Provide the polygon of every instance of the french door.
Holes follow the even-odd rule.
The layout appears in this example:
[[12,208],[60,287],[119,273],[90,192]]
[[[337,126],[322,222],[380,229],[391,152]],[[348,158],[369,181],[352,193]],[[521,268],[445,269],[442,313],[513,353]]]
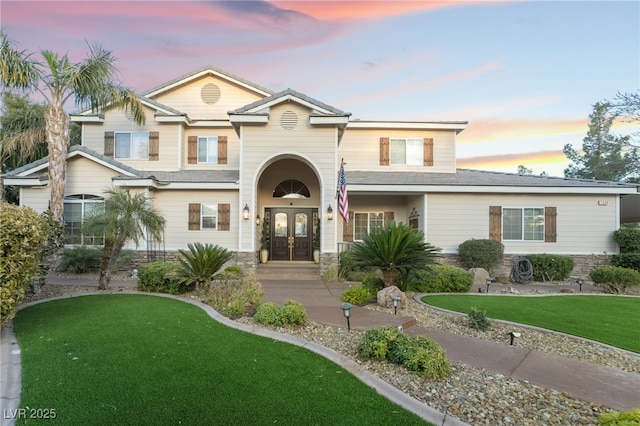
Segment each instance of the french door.
[[271,245],[270,260],[298,261],[308,261],[313,259],[313,208],[270,208],[271,223],[270,238]]

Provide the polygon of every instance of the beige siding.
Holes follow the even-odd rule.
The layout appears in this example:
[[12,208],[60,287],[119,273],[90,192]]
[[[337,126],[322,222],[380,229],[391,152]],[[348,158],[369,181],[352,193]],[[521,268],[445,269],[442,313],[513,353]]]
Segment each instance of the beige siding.
[[47,210],[48,208],[50,197],[50,188],[48,185],[43,187],[25,187],[21,188],[20,195],[20,205],[29,207],[35,210],[36,212],[41,213]]
[[[193,119],[199,120],[206,119],[228,119],[228,111],[234,110],[261,99],[263,97],[249,91],[245,88],[233,84],[225,80],[212,76],[208,76],[195,80],[158,96],[155,100],[187,114]],[[203,87],[209,83],[216,84],[220,90],[220,98],[215,104],[206,104],[202,99],[201,92]]]
[[[188,243],[193,243],[197,242],[215,244],[219,245],[233,251],[237,251],[238,228],[242,213],[237,202],[237,193],[233,191],[210,191],[167,190],[152,192],[154,206],[167,221],[167,225],[165,229],[165,244],[166,250],[171,251],[182,249],[186,249]],[[230,204],[230,231],[210,230],[188,230],[188,207],[189,203],[222,204]],[[251,225],[255,223],[250,220]]]
[[[393,171],[447,172],[455,172],[455,131],[415,130],[375,129],[347,129],[339,145],[339,156],[344,158],[350,170]],[[397,165],[381,166],[379,161],[380,149],[380,137],[399,138],[433,138],[433,153],[434,161],[433,166],[417,166]]]
[[99,153],[104,155],[104,134],[109,131],[118,132],[159,131],[159,161],[116,159],[123,163],[139,170],[169,171],[179,169],[178,155],[182,124],[172,123],[161,124],[155,121],[153,111],[146,109],[146,121],[145,125],[139,125],[125,115],[123,110],[111,109],[105,112],[105,124],[92,123],[83,125],[83,145]]
[[112,177],[118,175],[118,173],[106,167],[82,157],[76,157],[68,161],[67,178],[65,189],[65,195],[85,194],[98,195],[102,196],[104,191],[112,186]]
[[[548,253],[563,254],[593,254],[614,253],[618,250],[612,239],[612,234],[616,227],[616,196],[574,195],[507,195],[451,194],[428,194],[427,240],[442,249],[444,253],[456,253],[459,244],[469,239],[489,239],[489,206],[516,207],[557,207],[557,242],[553,243],[521,241],[503,241],[506,254]],[[608,205],[598,205],[598,201],[606,201]]]

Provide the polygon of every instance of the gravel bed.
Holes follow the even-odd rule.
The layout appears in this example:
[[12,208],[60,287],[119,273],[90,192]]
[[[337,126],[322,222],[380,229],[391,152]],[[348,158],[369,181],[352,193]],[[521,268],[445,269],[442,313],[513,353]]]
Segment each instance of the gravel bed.
[[[597,416],[603,412],[612,411],[608,407],[572,398],[564,393],[539,387],[530,383],[509,378],[504,375],[458,363],[452,365],[453,374],[445,379],[435,380],[420,377],[399,366],[387,363],[360,360],[357,355],[357,346],[364,332],[353,330],[349,333],[343,328],[310,322],[305,327],[280,327],[271,329],[323,345],[351,358],[370,372],[417,399],[442,412],[453,416],[472,425],[559,425],[598,425]],[[416,318],[418,325],[464,335],[508,343],[507,334],[512,331],[520,332],[521,336],[515,342],[519,346],[579,359],[627,371],[640,373],[640,357],[615,349],[578,339],[523,327],[494,323],[492,329],[482,333],[466,326],[466,316],[446,312],[424,305],[410,299],[402,314]],[[93,292],[95,287],[48,285],[38,295],[28,294],[27,301],[74,293]],[[243,317],[235,320],[242,323],[255,325],[251,318]],[[109,291],[119,291],[125,288],[111,287]],[[370,304],[368,309],[383,309]]]

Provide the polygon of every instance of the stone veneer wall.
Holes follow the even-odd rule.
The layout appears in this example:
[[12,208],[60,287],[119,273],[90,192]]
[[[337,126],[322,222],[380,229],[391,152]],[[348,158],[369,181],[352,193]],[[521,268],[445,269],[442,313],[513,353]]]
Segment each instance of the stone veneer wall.
[[[590,255],[571,255],[574,261],[574,268],[570,277],[582,277],[587,278],[590,271],[598,267],[611,265],[612,255],[599,255],[594,254]],[[497,277],[509,277],[512,269],[513,261],[523,255],[505,255],[502,263],[493,274]],[[458,254],[440,254],[437,261],[439,263],[453,265],[463,267],[458,261]]]
[[319,267],[320,276],[323,277],[327,271],[333,269],[335,272],[337,278],[339,267],[339,257],[338,253],[320,253],[320,269]]

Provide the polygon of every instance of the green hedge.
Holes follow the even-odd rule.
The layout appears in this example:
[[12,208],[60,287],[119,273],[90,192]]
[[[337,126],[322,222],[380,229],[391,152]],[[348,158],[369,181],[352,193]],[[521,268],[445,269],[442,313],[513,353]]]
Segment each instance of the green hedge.
[[350,303],[354,305],[363,305],[371,302],[373,296],[371,292],[363,285],[358,285],[347,288],[342,295],[342,301]]
[[615,231],[613,235],[614,240],[620,247],[621,253],[627,253],[640,252],[640,228],[636,227],[630,227],[622,227]]
[[273,302],[266,302],[258,305],[254,317],[254,321],[260,324],[266,325],[281,326],[288,324],[306,325],[307,321],[307,313],[305,308],[301,303],[294,300],[288,300],[281,306]]
[[617,294],[620,293],[624,293],[628,287],[633,286],[640,285],[640,272],[631,269],[612,266],[605,267],[597,268],[590,272],[590,276],[595,285],[603,288],[605,292]]
[[179,265],[174,262],[159,261],[141,265],[138,269],[138,290],[142,291],[175,294],[179,294],[182,290],[180,282],[176,274]]
[[525,256],[531,263],[533,271],[533,277],[534,281],[545,281],[564,280],[569,277],[574,267],[574,262],[573,258],[566,256],[550,254],[533,254]]
[[612,265],[614,266],[626,268],[633,269],[640,272],[640,253],[621,253],[613,256],[612,261]]
[[504,255],[504,245],[498,241],[487,239],[471,239],[460,244],[458,248],[458,259],[464,268],[482,268],[489,272],[502,263]]
[[451,292],[469,292],[473,284],[473,277],[471,273],[461,268],[451,265],[435,264],[430,266],[430,270],[424,271],[417,271],[410,274],[409,281],[407,285],[407,289],[418,292],[434,293]]

